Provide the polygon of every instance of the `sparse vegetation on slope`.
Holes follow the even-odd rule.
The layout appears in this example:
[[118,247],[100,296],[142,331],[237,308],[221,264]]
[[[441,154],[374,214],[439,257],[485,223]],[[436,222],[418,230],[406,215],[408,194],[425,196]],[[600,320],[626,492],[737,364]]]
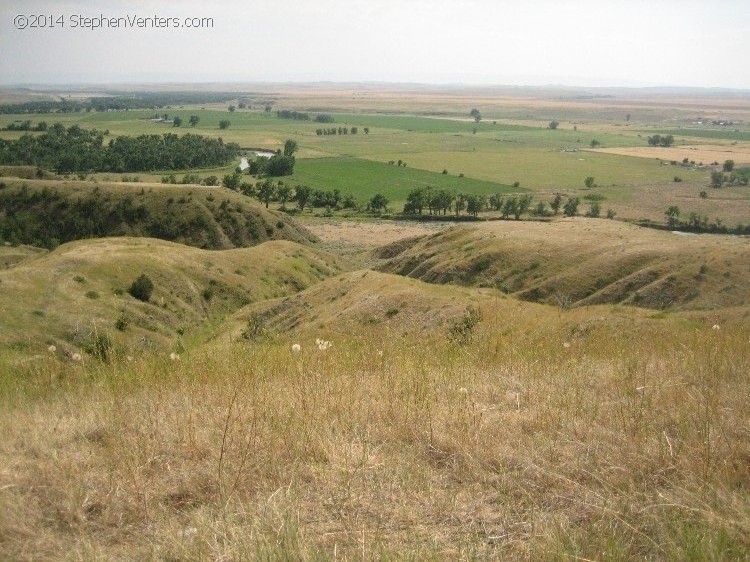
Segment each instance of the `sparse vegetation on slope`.
[[499,221],[472,226],[458,226],[437,234],[377,250],[373,255],[387,259],[378,269],[431,282],[494,287],[523,299],[566,307],[585,304],[620,303],[652,308],[706,309],[746,305],[750,289],[750,277],[745,265],[750,262],[750,247],[744,239],[705,235],[698,237],[650,230],[614,221],[576,218],[548,223],[526,223],[520,226]]
[[[341,261],[322,251],[288,241],[273,241],[251,248],[210,252],[154,239],[138,238],[107,238],[66,244],[51,252],[0,271],[0,299],[3,303],[2,331],[0,345],[21,347],[33,355],[54,344],[69,355],[84,352],[97,334],[109,334],[113,341],[130,355],[177,346],[182,337],[191,338],[210,334],[212,324],[249,303],[291,294],[339,272],[343,265]],[[140,290],[142,276],[151,281],[150,291]],[[127,292],[135,285],[139,286],[134,295]]]
[[222,249],[251,246],[265,241],[278,239],[305,242],[315,240],[313,236],[286,215],[265,209],[248,198],[229,190],[199,186],[186,186],[95,184],[88,182],[8,181],[0,191],[0,240],[52,248],[61,243],[79,239],[113,236],[145,236],[168,240],[207,249]]
[[319,283],[297,294],[249,306],[236,314],[232,333],[235,337],[250,319],[261,323],[269,333],[284,334],[293,331],[312,335],[320,331],[342,335],[356,332],[368,326],[378,326],[396,337],[413,337],[417,334],[431,332],[447,332],[451,321],[460,317],[469,303],[497,301],[497,296],[484,291],[467,288],[436,286],[416,280],[369,270],[360,270],[342,274]]

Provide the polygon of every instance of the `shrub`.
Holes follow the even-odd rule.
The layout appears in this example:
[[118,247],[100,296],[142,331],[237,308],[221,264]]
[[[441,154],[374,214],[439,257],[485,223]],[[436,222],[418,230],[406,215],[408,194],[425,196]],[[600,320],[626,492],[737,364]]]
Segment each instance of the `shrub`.
[[115,322],[115,328],[120,331],[125,331],[129,325],[130,321],[129,317],[128,317],[123,310]]
[[129,294],[135,298],[144,302],[148,302],[153,291],[154,286],[152,280],[145,274],[141,274],[131,285],[128,290]]
[[454,342],[464,345],[470,343],[473,334],[473,330],[482,318],[481,311],[476,307],[469,305],[465,310],[462,316],[453,320],[449,328],[448,336]]

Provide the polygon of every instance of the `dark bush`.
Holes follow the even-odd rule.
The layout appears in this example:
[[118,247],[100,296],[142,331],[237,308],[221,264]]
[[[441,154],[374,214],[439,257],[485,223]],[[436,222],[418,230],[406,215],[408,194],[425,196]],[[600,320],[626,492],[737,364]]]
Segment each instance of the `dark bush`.
[[152,281],[146,274],[141,274],[131,285],[128,291],[133,297],[144,302],[148,302],[153,291],[154,286]]

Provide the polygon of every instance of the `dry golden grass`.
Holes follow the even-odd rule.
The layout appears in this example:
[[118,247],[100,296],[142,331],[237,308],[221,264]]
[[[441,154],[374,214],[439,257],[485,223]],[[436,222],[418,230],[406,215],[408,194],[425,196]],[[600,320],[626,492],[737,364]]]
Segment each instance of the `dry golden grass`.
[[642,147],[599,148],[588,151],[593,152],[598,152],[645,158],[656,158],[668,161],[676,161],[680,162],[685,158],[695,162],[707,165],[717,162],[721,164],[726,160],[733,160],[738,166],[750,163],[750,144],[744,143],[732,145],[729,141],[719,141],[709,145],[688,145],[666,148],[646,146]]
[[[267,342],[222,344],[173,362],[155,357],[132,364],[71,364],[50,360],[4,379],[0,425],[0,557],[19,560],[58,559],[280,560],[405,558],[414,559],[742,559],[750,553],[750,457],[748,383],[750,356],[747,326],[718,329],[674,319],[647,319],[636,311],[603,309],[549,312],[544,324],[521,303],[495,319],[488,305],[469,345],[452,344],[439,334],[422,340],[394,338],[376,327],[333,338],[333,346],[321,353],[309,337],[299,340],[288,334]],[[303,344],[299,354],[290,350],[293,341]]]
[[748,305],[750,246],[746,238],[711,235],[687,235],[642,228],[617,221],[576,217],[545,222],[492,221],[469,226],[459,226],[405,243],[401,242],[375,251],[374,256],[384,258],[380,270],[438,283],[453,283],[485,287],[496,287],[525,299],[552,304],[582,305],[602,303],[624,303],[653,308],[712,309]]
[[[3,328],[0,338],[0,345],[21,347],[33,354],[45,353],[48,345],[53,344],[68,355],[81,352],[100,334],[106,334],[128,355],[138,355],[152,346],[170,350],[180,347],[186,338],[200,338],[225,316],[249,303],[290,294],[310,286],[348,266],[347,261],[318,249],[287,241],[271,241],[255,247],[218,251],[208,251],[150,238],[103,238],[64,244],[53,251],[38,254],[0,272],[0,312]],[[150,302],[142,302],[130,296],[126,291],[140,274],[147,274],[155,284]],[[123,316],[128,319],[128,327],[115,330],[117,319]]]

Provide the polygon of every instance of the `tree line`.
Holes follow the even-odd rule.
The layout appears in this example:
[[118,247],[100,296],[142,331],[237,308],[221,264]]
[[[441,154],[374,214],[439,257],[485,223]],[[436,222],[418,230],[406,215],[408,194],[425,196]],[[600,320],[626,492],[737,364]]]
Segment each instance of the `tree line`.
[[47,130],[49,125],[44,121],[39,121],[36,125],[32,125],[32,122],[29,120],[23,120],[25,121],[10,123],[6,128],[5,126],[4,130],[9,131],[24,131],[43,132]]
[[212,167],[225,165],[239,154],[240,148],[236,143],[224,143],[222,139],[214,139],[199,135],[189,134],[181,136],[172,133],[144,135],[134,137],[122,136],[104,143],[104,133],[97,130],[87,130],[75,125],[67,128],[57,122],[47,132],[37,136],[26,135],[15,141],[0,139],[0,165],[33,165],[63,173],[86,171],[93,172],[129,172]]
[[[724,224],[722,220],[717,217],[713,222],[709,222],[709,217],[693,211],[689,212],[685,220],[680,220],[681,212],[677,205],[670,205],[664,213],[666,225],[669,229],[701,233],[733,234],[742,235],[750,235],[750,224],[746,225],[739,223],[732,228]],[[654,226],[649,223],[644,226]]]
[[117,95],[94,97],[87,100],[45,100],[5,104],[0,105],[0,114],[51,113],[69,113],[87,111],[97,111],[143,109],[160,108],[172,105],[180,105],[224,102],[235,98],[238,94],[226,92],[124,92]]
[[[513,217],[517,221],[525,214],[541,217],[554,216],[562,212],[564,216],[570,217],[579,215],[580,199],[570,197],[564,202],[561,194],[557,194],[550,202],[539,201],[533,206],[533,196],[529,194],[505,197],[499,193],[490,195],[464,194],[446,189],[434,189],[429,186],[425,188],[414,188],[409,192],[403,211],[404,215],[423,215],[426,210],[429,215],[437,216],[441,215],[446,216],[450,213],[459,216],[464,212],[471,216],[477,217],[479,213],[488,210],[499,212],[504,220]],[[592,201],[586,216],[596,218],[601,215],[601,207],[598,201]],[[614,218],[614,212],[610,210],[606,213],[608,218]]]
[[[331,128],[320,128],[316,129],[316,136],[339,135],[345,135],[350,134],[354,135],[358,134],[358,128],[357,126],[349,128],[345,127]],[[367,134],[369,134],[369,127],[364,127],[363,131]]]

